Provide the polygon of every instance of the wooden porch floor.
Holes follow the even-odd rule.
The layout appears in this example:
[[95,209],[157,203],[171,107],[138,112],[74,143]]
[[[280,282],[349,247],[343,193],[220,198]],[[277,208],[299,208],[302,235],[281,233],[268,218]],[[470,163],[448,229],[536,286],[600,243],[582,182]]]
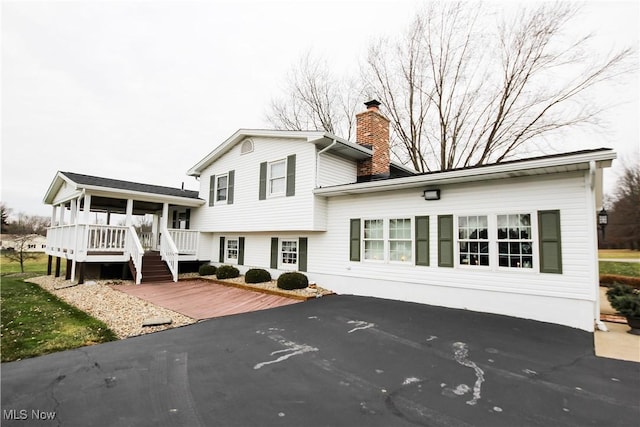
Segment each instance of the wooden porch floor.
[[261,310],[302,302],[302,301],[280,296],[265,294],[203,281],[190,281],[184,281],[154,284],[150,283],[137,285],[113,286],[113,289],[124,292],[162,307],[178,312],[192,318],[199,320]]

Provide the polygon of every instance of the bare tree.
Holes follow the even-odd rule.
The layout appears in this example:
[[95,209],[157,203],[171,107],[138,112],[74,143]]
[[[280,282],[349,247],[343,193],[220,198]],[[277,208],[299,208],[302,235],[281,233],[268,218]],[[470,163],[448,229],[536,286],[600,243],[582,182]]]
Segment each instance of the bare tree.
[[42,235],[46,235],[46,231],[50,224],[50,218],[41,216],[30,215],[20,212],[15,220],[9,223],[6,230],[7,233],[19,235],[28,235],[33,234]]
[[8,208],[4,203],[0,203],[0,212],[1,226],[1,230],[0,232],[4,234],[8,232],[9,224],[9,215],[11,214],[12,210],[13,209]]
[[361,100],[360,91],[343,79],[337,78],[330,72],[326,61],[319,58],[313,57],[311,53],[307,53],[293,69],[288,77],[283,98],[273,100],[270,111],[267,115],[267,119],[275,128],[291,130],[321,130],[350,139],[353,134],[355,121],[355,114]]
[[38,253],[28,251],[29,245],[40,235],[36,234],[26,234],[22,235],[17,235],[13,236],[14,247],[7,250],[3,250],[2,255],[12,262],[19,262],[21,273],[24,273],[24,265],[25,261],[38,258]]
[[607,244],[612,244],[616,247],[640,250],[640,165],[637,153],[634,161],[623,161],[623,170],[621,175],[616,182],[616,190],[611,199],[609,211],[609,224],[607,228]]
[[[594,58],[590,49],[591,35],[572,40],[565,33],[568,24],[578,16],[579,6],[574,3],[538,3],[530,7],[522,5],[513,12],[500,11],[488,4],[461,2],[430,2],[424,10],[418,13],[406,31],[397,40],[381,39],[372,44],[361,67],[362,80],[365,84],[364,92],[356,90],[361,101],[360,92],[381,101],[383,111],[392,123],[392,149],[396,157],[421,172],[493,163],[512,159],[526,151],[542,151],[546,146],[546,137],[565,129],[582,125],[597,125],[599,113],[609,106],[597,104],[589,97],[591,90],[634,69],[631,57],[637,53],[630,48],[614,52],[605,58]],[[337,133],[336,123],[347,123],[351,109],[338,109],[335,93],[339,84],[324,66],[308,61],[308,57],[289,79],[288,97],[272,105],[272,124],[289,129],[315,128]],[[350,138],[354,132],[342,133]]]

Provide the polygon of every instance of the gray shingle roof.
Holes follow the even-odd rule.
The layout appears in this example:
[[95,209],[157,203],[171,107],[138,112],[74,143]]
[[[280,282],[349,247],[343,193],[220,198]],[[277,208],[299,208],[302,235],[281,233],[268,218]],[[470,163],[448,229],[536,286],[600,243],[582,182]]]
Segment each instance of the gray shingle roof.
[[83,185],[109,188],[155,194],[188,198],[195,199],[199,199],[197,191],[185,190],[178,188],[167,187],[133,182],[93,176],[68,172],[59,172],[78,184]]

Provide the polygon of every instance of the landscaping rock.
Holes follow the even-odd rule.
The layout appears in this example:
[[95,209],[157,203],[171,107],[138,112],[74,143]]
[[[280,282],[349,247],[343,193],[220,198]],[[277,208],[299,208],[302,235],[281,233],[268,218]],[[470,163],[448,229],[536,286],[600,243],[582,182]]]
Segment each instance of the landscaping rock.
[[148,318],[143,321],[142,325],[143,327],[156,326],[169,324],[173,323],[171,318],[163,317],[151,317],[153,318]]

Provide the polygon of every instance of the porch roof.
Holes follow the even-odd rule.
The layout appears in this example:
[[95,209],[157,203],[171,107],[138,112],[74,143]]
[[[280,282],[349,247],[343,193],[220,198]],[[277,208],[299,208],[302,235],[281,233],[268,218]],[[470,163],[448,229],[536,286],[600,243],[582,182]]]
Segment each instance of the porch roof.
[[[68,172],[59,171],[50,186],[44,198],[44,203],[49,204],[63,203],[78,196],[81,191],[87,191],[103,198],[124,199],[130,198],[140,202],[160,203],[165,202],[178,205],[191,206],[199,206],[205,202],[199,198],[197,191],[153,185]],[[59,194],[64,185],[68,186],[70,191]]]

